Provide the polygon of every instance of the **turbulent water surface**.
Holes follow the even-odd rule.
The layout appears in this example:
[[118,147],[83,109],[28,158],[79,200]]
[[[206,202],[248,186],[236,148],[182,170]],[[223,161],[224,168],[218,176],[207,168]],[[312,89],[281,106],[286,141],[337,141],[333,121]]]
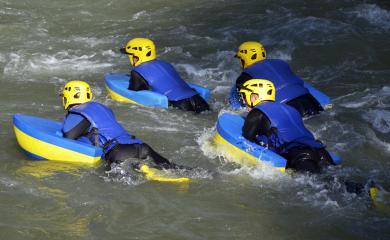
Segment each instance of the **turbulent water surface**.
[[[49,0],[0,0],[0,108],[1,112],[0,125],[0,239],[390,239],[390,213],[373,209],[366,197],[346,193],[340,183],[345,178],[363,181],[374,179],[386,189],[390,189],[390,44],[390,4],[386,1],[290,1],[186,0],[182,1],[100,0],[69,1]],[[211,141],[218,115],[222,112],[230,111],[227,105],[227,95],[240,70],[237,60],[233,57],[239,44],[247,40],[259,40],[265,45],[269,57],[287,60],[298,75],[333,98],[334,108],[304,121],[307,127],[332,150],[344,159],[343,167],[331,169],[329,174],[337,177],[299,175],[293,176],[279,173],[266,167],[250,168],[232,165],[219,155]],[[217,174],[194,173],[194,180],[188,185],[165,184],[131,179],[125,163],[106,173],[103,168],[90,169],[64,164],[31,161],[19,148],[12,129],[12,115],[21,113],[61,120],[65,114],[58,95],[64,83],[71,79],[84,79],[92,85],[95,99],[111,107],[119,120],[129,131],[151,145],[158,152],[177,163],[212,170]],[[108,72],[126,72],[129,68],[128,58],[117,51],[132,37],[148,37],[156,41],[158,58],[172,62],[185,80],[209,87],[212,92],[212,113],[197,115],[172,109],[147,108],[114,102],[107,97],[102,76]]]

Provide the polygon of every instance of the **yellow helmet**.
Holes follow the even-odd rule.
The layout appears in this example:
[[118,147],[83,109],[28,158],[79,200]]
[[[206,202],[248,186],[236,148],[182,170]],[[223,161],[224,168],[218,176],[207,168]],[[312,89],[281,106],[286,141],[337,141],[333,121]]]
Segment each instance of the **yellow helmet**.
[[235,57],[239,58],[241,67],[246,68],[250,66],[256,62],[263,60],[266,58],[266,52],[263,46],[260,42],[252,41],[249,41],[242,43],[239,47],[235,56]]
[[120,51],[123,53],[128,55],[130,63],[135,67],[141,64],[142,63],[156,59],[156,49],[154,43],[150,39],[144,38],[133,38],[126,44],[125,48],[121,48]]
[[80,80],[72,80],[67,83],[64,87],[62,95],[63,106],[65,110],[69,108],[72,105],[76,104],[80,104],[91,101],[92,99],[92,94],[91,89],[88,83],[85,82]]
[[239,90],[240,93],[243,100],[249,107],[253,107],[260,103],[260,102],[267,101],[275,101],[275,90],[276,92],[274,85],[271,81],[263,79],[252,79],[247,81],[243,84]]

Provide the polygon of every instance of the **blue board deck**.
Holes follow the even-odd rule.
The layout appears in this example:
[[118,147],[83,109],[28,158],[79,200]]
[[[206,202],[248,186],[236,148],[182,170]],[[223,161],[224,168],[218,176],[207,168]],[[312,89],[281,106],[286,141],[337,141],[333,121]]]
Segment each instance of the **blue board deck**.
[[[147,106],[159,107],[164,108],[168,108],[168,98],[164,95],[149,90],[133,91],[128,89],[130,78],[130,74],[126,73],[110,73],[105,75],[105,81],[106,87],[111,97],[115,100],[123,102],[128,102],[140,105]],[[199,95],[207,101],[210,99],[211,94],[209,89],[203,87],[196,84],[192,84],[188,83],[188,85],[199,93]]]

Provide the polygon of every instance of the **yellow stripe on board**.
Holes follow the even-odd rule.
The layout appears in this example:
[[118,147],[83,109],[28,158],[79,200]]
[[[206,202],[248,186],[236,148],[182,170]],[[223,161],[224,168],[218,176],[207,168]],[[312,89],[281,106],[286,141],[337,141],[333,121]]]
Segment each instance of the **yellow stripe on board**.
[[145,177],[149,180],[157,181],[162,182],[184,183],[188,183],[190,180],[189,178],[185,177],[174,177],[164,176],[159,173],[159,170],[152,168],[146,165],[142,165],[140,169],[141,172],[145,174]]
[[[242,165],[246,165],[255,166],[261,164],[261,159],[259,159],[244,151],[225,140],[217,131],[213,138],[214,141],[218,146],[224,153],[225,156],[230,160]],[[285,171],[285,167],[276,167],[276,169],[283,172]]]
[[101,160],[101,156],[95,157],[89,156],[85,154],[79,153],[75,151],[64,148],[45,142],[30,136],[26,134],[19,129],[15,125],[14,127],[15,135],[20,146],[25,150],[31,153],[42,157],[49,160],[58,161],[91,165],[95,166],[99,164]]
[[112,90],[106,85],[106,88],[109,94],[112,99],[120,102],[125,102],[135,104],[141,106],[145,106],[141,104],[132,100],[121,95],[117,93]]

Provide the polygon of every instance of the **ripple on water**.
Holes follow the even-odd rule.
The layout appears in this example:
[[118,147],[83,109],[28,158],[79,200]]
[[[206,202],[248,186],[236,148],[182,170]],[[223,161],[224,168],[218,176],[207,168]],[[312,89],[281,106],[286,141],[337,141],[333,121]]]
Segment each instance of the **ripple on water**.
[[371,124],[374,128],[376,130],[382,133],[389,133],[390,131],[390,111],[386,110],[372,109],[365,112],[364,112],[362,116],[364,120],[365,120]]
[[335,99],[335,101],[339,102],[340,106],[348,108],[357,109],[370,106],[371,107],[383,108],[390,107],[390,87],[385,86],[380,89],[374,88],[368,88],[359,91],[353,92]]
[[388,31],[390,30],[390,11],[386,9],[384,9],[375,4],[360,4],[357,6],[352,10],[347,13],[351,15],[366,20],[372,25],[381,29]]
[[8,57],[9,61],[4,68],[4,74],[13,76],[15,75],[20,76],[18,75],[37,74],[48,73],[51,75],[60,73],[75,72],[89,72],[95,70],[110,68],[114,65],[110,63],[104,63],[96,59],[96,54],[84,55],[80,55],[72,54],[66,51],[61,51],[54,54],[43,54],[39,53],[35,54],[26,54],[21,51],[10,53]]

